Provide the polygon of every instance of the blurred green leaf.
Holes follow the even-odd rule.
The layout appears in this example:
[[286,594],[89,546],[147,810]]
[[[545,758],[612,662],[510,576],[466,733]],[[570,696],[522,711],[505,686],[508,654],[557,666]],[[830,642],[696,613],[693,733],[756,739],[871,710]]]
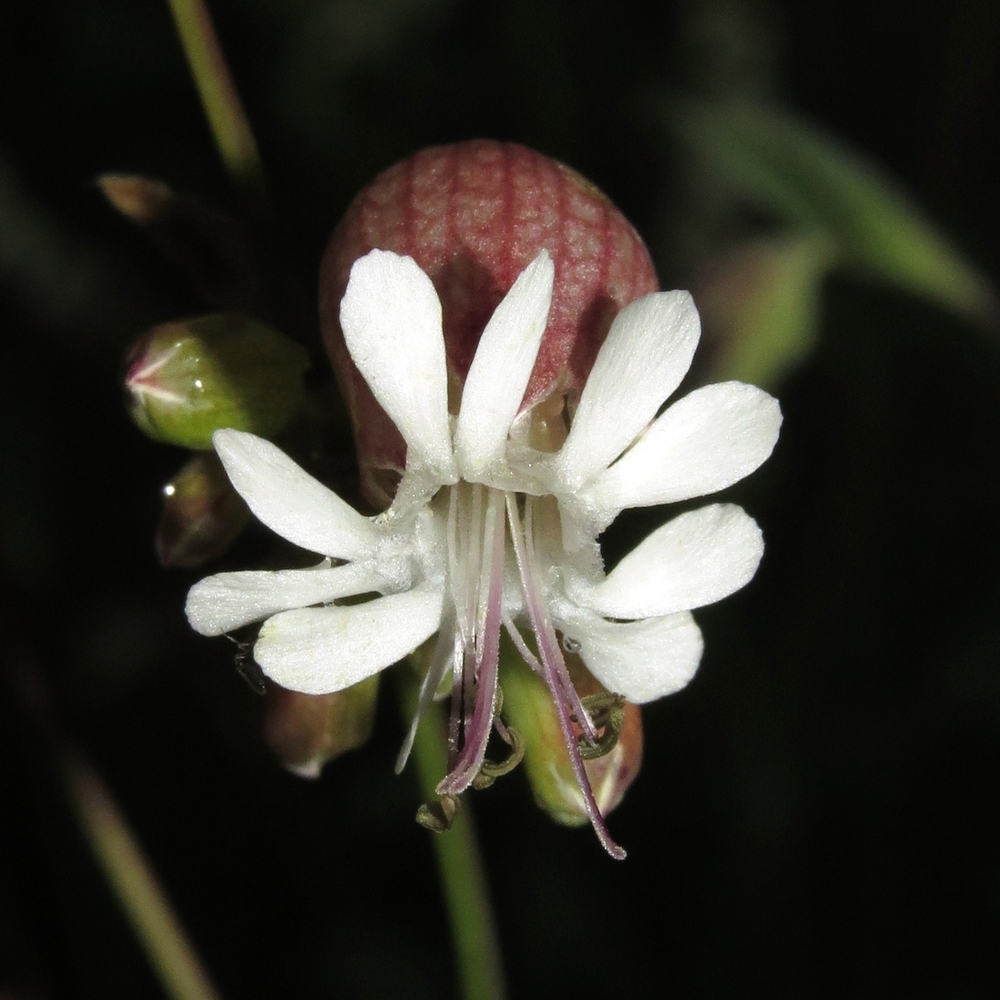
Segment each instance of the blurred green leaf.
[[933,300],[982,324],[996,319],[998,301],[990,284],[876,166],[842,143],[785,112],[761,106],[741,104],[709,104],[687,101],[673,104],[670,118],[679,138],[717,180],[750,203],[773,214],[795,229],[826,234],[836,247],[839,263]]
[[785,373],[807,355],[818,336],[822,282],[837,251],[823,236],[787,236],[750,241],[709,262],[696,276],[691,287],[705,326],[705,341],[711,352],[711,380],[737,379],[768,388],[774,388]]

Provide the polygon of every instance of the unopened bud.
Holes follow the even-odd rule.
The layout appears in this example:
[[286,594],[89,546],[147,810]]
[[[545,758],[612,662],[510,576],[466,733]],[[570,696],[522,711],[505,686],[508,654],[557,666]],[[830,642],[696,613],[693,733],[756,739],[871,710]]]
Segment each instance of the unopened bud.
[[[543,680],[516,655],[502,656],[500,682],[504,694],[503,711],[509,723],[519,731],[524,741],[524,765],[536,802],[557,822],[570,826],[584,825],[589,820],[549,690]],[[618,805],[641,767],[643,736],[640,708],[607,694],[575,655],[566,655],[566,663],[575,686],[591,714],[600,738],[596,747],[580,744],[584,765],[598,808],[605,816]]]
[[213,314],[193,319],[164,324],[149,331],[131,350],[125,382],[132,419],[150,438],[195,449],[211,449],[214,430],[233,427],[269,438],[279,432],[298,411],[304,399],[303,374],[307,365],[306,350],[274,329],[249,318],[234,314]]
[[250,520],[250,512],[231,484],[220,461],[213,451],[195,454],[163,488],[163,511],[155,537],[155,547],[159,561],[163,567],[195,568],[225,552]]
[[264,724],[264,735],[267,743],[287,768],[302,777],[318,778],[325,763],[362,745],[370,738],[374,722],[379,675],[377,674],[347,689],[330,694],[315,696],[292,691],[273,685],[268,688]]
[[97,178],[97,184],[111,205],[124,216],[139,225],[148,226],[160,222],[168,212],[172,203],[176,197],[168,185],[155,179],[139,175],[119,174],[106,174]]
[[457,387],[463,385],[480,337],[493,311],[519,275],[544,247],[555,264],[555,283],[547,327],[522,404],[522,410],[558,392],[578,396],[614,316],[625,304],[658,288],[652,261],[640,237],[607,197],[575,171],[539,153],[518,145],[479,140],[426,149],[382,173],[356,197],[328,243],[320,271],[320,314],[324,341],[353,421],[362,487],[369,502],[383,507],[391,498],[386,485],[404,468],[405,445],[397,429],[378,404],[348,354],[339,322],[339,310],[353,262],[376,247],[412,257],[430,278],[440,298],[449,375]]
[[209,307],[224,310],[246,311],[259,315],[270,315],[271,276],[261,263],[248,234],[239,224],[219,210],[195,197],[177,192],[163,182],[139,175],[123,174],[105,174],[97,179],[97,185],[112,207],[144,230],[170,262],[188,275]]

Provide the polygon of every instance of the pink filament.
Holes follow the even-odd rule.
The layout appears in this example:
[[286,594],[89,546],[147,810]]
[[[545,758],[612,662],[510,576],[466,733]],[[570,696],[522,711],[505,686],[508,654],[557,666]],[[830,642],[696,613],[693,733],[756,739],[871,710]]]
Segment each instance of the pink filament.
[[[579,748],[571,717],[575,713],[582,729],[585,725],[593,733],[593,726],[570,680],[551,625],[540,604],[537,588],[533,576],[533,562],[529,562],[529,557],[521,531],[515,496],[506,492],[505,497],[513,544],[529,616],[539,649],[543,678],[549,688],[574,774],[583,797],[585,810],[599,840],[609,855],[616,860],[623,860],[627,852],[611,838],[595,799]],[[571,700],[578,707],[571,710]],[[563,683],[559,668],[566,679]],[[528,499],[528,518],[531,503]]]
[[[491,490],[490,501],[490,513],[485,534],[492,534],[492,538],[484,538],[484,553],[489,550],[488,583],[488,597],[485,620],[481,630],[477,630],[474,671],[476,680],[475,702],[470,719],[467,705],[463,715],[466,719],[462,749],[457,761],[437,787],[438,794],[456,795],[466,790],[482,768],[493,720],[498,675],[499,643],[502,613],[503,579],[505,544],[505,520],[496,494]],[[466,677],[471,674],[470,650],[466,647],[462,670]]]

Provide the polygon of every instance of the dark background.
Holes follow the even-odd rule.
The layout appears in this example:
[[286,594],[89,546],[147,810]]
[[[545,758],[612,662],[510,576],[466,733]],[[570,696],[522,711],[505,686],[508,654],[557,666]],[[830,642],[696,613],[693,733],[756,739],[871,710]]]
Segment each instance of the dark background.
[[[999,983],[1000,521],[995,470],[1000,449],[1000,354],[997,337],[903,294],[835,274],[826,285],[820,346],[777,389],[786,419],[776,454],[751,480],[728,492],[761,521],[768,551],[751,587],[700,615],[707,655],[690,688],[647,709],[645,770],[609,825],[630,859],[611,863],[589,831],[557,828],[535,809],[522,776],[505,779],[473,802],[495,900],[512,996],[994,996]],[[308,784],[283,773],[260,743],[257,699],[232,671],[232,650],[189,633],[180,609],[195,573],[160,571],[150,544],[162,483],[182,461],[180,451],[145,441],[125,417],[119,384],[124,349],[146,327],[201,308],[183,277],[103,202],[90,181],[108,169],[144,173],[233,207],[165,6],[153,0],[45,0],[0,6],[0,403],[3,681],[0,685],[0,993],[19,998],[158,996],[158,987],[75,827],[62,797],[46,739],[18,705],[16,679],[29,667],[46,679],[54,712],[99,768],[135,827],[224,997],[454,997],[452,958],[427,835],[411,822],[419,796],[413,776],[391,776],[402,726],[387,684],[373,741]],[[380,169],[424,145],[480,136],[524,142],[571,164],[604,188],[648,239],[666,288],[684,284],[697,260],[677,235],[692,221],[660,106],[671,93],[773,96],[882,163],[987,274],[997,277],[998,166],[1000,11],[996,2],[675,3],[418,0],[217,0],[212,8],[266,162],[287,256],[309,294],[327,235],[355,192]]]

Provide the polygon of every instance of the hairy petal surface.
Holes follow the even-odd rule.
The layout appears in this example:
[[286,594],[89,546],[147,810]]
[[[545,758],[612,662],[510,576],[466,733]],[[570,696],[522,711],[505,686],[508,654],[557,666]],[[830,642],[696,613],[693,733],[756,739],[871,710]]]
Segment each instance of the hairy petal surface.
[[504,459],[509,430],[518,411],[534,365],[546,324],[553,291],[554,266],[548,252],[543,250],[521,274],[497,308],[483,332],[465,383],[455,434],[455,455],[462,477],[470,481],[481,481],[490,468]]
[[631,702],[641,704],[663,697],[683,688],[694,675],[702,654],[703,642],[700,630],[689,612],[631,622],[610,622],[585,608],[560,608],[558,624],[566,635],[580,644],[580,656],[596,679],[609,691],[623,695]]
[[368,556],[374,551],[380,536],[371,521],[360,514],[333,492],[309,475],[273,444],[252,434],[231,429],[222,429],[213,434],[213,443],[230,480],[256,517],[276,534],[307,550],[338,559],[356,559]]
[[356,605],[289,610],[270,618],[263,626],[254,649],[254,657],[265,674],[281,686],[307,694],[323,694],[342,690],[397,662],[439,629],[441,618],[443,593],[432,588],[417,588],[408,592],[378,598]]
[[369,565],[349,564],[337,567],[324,566],[312,569],[269,571],[247,571],[218,574],[196,583],[188,593],[185,610],[189,623],[199,633],[209,636],[219,635],[286,610],[328,603],[336,599],[377,589],[383,577]]
[[746,477],[768,458],[776,443],[782,418],[777,400],[755,386],[732,381],[699,388],[670,406],[624,456],[579,492],[583,503],[608,512],[610,518],[624,508],[676,502],[716,492]]
[[559,454],[557,465],[559,475],[570,491],[578,488],[619,456],[655,416],[658,409],[679,384],[689,367],[700,336],[700,321],[691,297],[687,292],[675,291],[650,294],[625,306],[615,318],[583,390],[568,437]]
[[413,260],[387,251],[374,250],[354,263],[339,315],[349,353],[377,400],[398,428],[408,447],[407,466],[422,464],[437,473],[445,483],[455,479],[447,401],[447,374],[440,302],[431,281]]
[[581,580],[571,581],[567,588],[570,597],[605,616],[622,619],[636,619],[667,615],[713,603],[740,589],[753,577],[763,553],[763,537],[755,521],[738,506],[718,503],[680,515],[652,533],[619,563],[607,577],[595,585]]

